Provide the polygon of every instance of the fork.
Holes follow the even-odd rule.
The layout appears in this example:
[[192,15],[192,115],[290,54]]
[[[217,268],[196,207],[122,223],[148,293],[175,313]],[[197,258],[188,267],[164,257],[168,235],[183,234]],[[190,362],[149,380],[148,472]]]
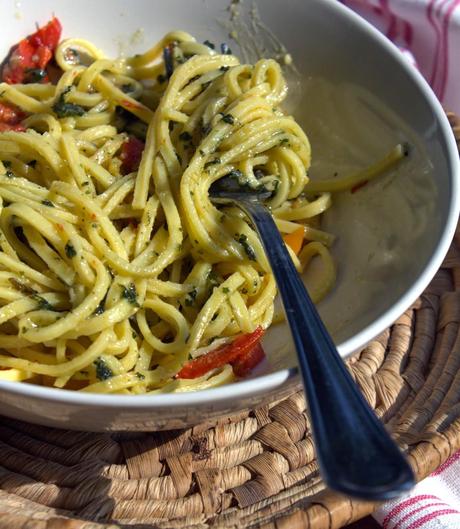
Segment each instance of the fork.
[[272,217],[264,202],[271,196],[271,192],[242,189],[235,179],[225,176],[212,184],[209,190],[210,199],[217,204],[231,204],[240,208],[253,222],[261,240],[277,284],[296,349],[298,362],[307,401],[318,463],[323,480],[331,489],[355,498],[372,501],[382,501],[397,497],[410,490],[415,484],[414,475],[408,462],[367,403],[348,372],[295,267]]

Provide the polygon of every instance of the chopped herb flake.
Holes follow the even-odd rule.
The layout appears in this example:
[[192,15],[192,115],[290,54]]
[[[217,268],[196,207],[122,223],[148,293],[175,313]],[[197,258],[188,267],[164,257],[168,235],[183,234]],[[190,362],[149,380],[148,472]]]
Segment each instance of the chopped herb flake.
[[213,165],[220,164],[221,162],[220,158],[216,158],[212,160],[205,163],[204,165],[204,169],[206,169],[211,166]]
[[226,287],[222,287],[224,288],[222,290],[224,294],[228,294],[230,291],[230,289]]
[[113,377],[114,375],[111,369],[101,357],[98,357],[94,362],[94,364],[96,368],[96,376],[100,381],[106,380]]
[[55,207],[53,203],[49,200],[47,199],[45,199],[41,201],[42,204],[48,207]]
[[225,55],[231,55],[232,53],[231,49],[229,47],[226,43],[222,43],[221,46],[221,53]]
[[136,372],[136,377],[140,380],[145,380],[145,375],[139,372]]
[[276,195],[278,191],[280,184],[280,180],[276,179],[274,180],[273,181],[273,189],[271,195],[272,197]]
[[206,40],[202,43],[211,49],[215,50],[215,44],[214,44],[208,40]]
[[63,90],[54,104],[52,108],[53,110],[59,118],[69,117],[76,116],[82,116],[86,111],[82,106],[75,104],[71,103],[67,103],[65,100],[66,96],[72,88],[70,86]]
[[136,287],[134,283],[130,283],[126,286],[122,284],[122,292],[121,296],[122,298],[127,300],[130,304],[134,306],[139,307],[139,305],[137,299],[137,292]]
[[77,255],[77,253],[73,245],[69,242],[65,245],[65,250],[66,256],[70,259],[71,259]]
[[230,114],[222,114],[222,120],[226,123],[233,125],[235,121],[233,116]]
[[55,310],[53,306],[44,298],[41,296],[37,294],[32,294],[31,297],[33,299],[38,303],[38,309],[41,310],[48,310],[53,311]]
[[212,128],[210,124],[209,123],[205,125],[203,124],[202,128],[201,126],[201,131],[204,136],[208,135]]
[[196,288],[193,288],[187,295],[185,299],[185,304],[188,306],[192,306],[196,300],[197,294],[198,293]]
[[240,180],[243,176],[243,175],[241,171],[236,169],[234,169],[231,171],[225,176],[229,176],[227,177],[235,179]]
[[47,73],[44,69],[38,68],[28,68],[24,71],[26,75],[24,81],[26,83],[39,83],[46,77]]
[[15,176],[15,175],[11,170],[7,170],[5,174],[6,177],[10,179],[14,178]]
[[255,261],[256,259],[256,255],[254,250],[250,244],[248,243],[247,236],[243,234],[240,234],[237,240],[244,248],[246,254],[250,260]]
[[219,285],[218,277],[217,277],[216,273],[212,270],[211,270],[208,275],[208,281],[212,284],[210,285],[215,286]]
[[104,297],[100,302],[96,308],[93,313],[93,315],[98,316],[104,313],[105,311],[105,307],[106,297]]
[[121,85],[121,87],[120,88],[123,93],[130,93],[134,91],[132,84],[128,83]]

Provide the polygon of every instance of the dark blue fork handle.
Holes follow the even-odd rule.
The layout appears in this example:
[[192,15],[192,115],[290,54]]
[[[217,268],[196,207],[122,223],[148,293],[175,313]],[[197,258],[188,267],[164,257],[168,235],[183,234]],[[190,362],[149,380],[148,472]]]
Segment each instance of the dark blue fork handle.
[[277,228],[268,210],[258,201],[240,200],[238,204],[254,222],[261,239],[277,283],[298,355],[298,361],[305,388],[317,456],[322,477],[330,488],[350,496],[367,500],[387,500],[401,495],[414,487],[414,475],[407,461],[367,403],[349,374],[314,306],[287,251]]

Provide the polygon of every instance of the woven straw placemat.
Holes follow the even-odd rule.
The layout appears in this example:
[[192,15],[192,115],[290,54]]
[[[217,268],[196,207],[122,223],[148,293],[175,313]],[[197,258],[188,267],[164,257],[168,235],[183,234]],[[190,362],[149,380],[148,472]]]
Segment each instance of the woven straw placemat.
[[[298,392],[278,402],[231,417],[224,417],[214,424],[202,424],[191,429],[152,433],[99,434],[57,430],[29,424],[6,418],[0,419],[0,529],[37,529],[200,528],[337,529],[372,512],[376,504],[352,501],[325,488],[319,476],[302,393]],[[419,480],[432,472],[460,447],[460,230],[440,270],[420,299],[387,330],[347,364],[368,400],[407,454]],[[460,121],[450,113],[449,118],[460,147]]]

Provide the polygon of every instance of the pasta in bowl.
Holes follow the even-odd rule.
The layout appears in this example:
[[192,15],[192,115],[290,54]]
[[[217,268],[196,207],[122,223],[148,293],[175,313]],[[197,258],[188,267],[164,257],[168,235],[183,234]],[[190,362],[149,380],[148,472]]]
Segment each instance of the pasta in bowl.
[[[19,52],[14,47],[2,70],[7,82],[0,84],[4,109],[28,116],[0,136],[3,170],[1,181],[3,250],[0,255],[4,271],[5,303],[0,311],[1,333],[0,377],[87,391],[143,393],[155,391],[203,389],[232,380],[236,370],[226,361],[207,362],[207,369],[186,369],[187,360],[202,353],[214,340],[245,334],[250,343],[255,329],[268,327],[273,322],[275,283],[254,230],[238,210],[213,206],[207,194],[211,183],[225,175],[234,177],[242,187],[272,191],[268,204],[284,231],[300,231],[299,258],[292,254],[300,269],[316,252],[323,257],[325,274],[317,291],[322,295],[333,284],[334,268],[326,246],[331,236],[315,228],[317,218],[330,204],[330,193],[306,194],[311,145],[299,125],[279,108],[288,89],[277,61],[260,59],[255,65],[241,64],[223,44],[219,54],[211,43],[200,44],[184,31],[170,33],[143,55],[119,60],[108,60],[91,42],[70,38],[57,45],[54,56],[61,71],[56,84],[45,82],[13,82],[11,71],[20,78]],[[26,41],[38,40],[37,34],[57,33],[61,23],[55,18]],[[302,248],[305,235],[312,241]]]
[[111,60],[87,39],[59,39],[60,23],[56,18],[14,46],[4,64],[0,94],[4,118],[0,141],[1,244],[0,379],[22,383],[15,386],[48,386],[37,390],[61,392],[65,401],[71,391],[86,403],[84,393],[109,393],[161,402],[162,393],[204,390],[232,382],[250,373],[264,357],[259,341],[267,328],[282,318],[275,306],[276,286],[253,227],[237,208],[213,206],[207,194],[211,183],[230,174],[243,188],[270,190],[269,205],[299,272],[314,264],[319,271],[309,291],[317,302],[334,286],[336,270],[330,251],[335,232],[322,229],[320,217],[335,202],[332,193],[345,190],[356,192],[370,179],[404,163],[405,145],[396,142],[384,156],[347,177],[310,181],[310,143],[307,135],[283,107],[288,88],[279,62],[262,58],[251,64],[239,61],[226,45],[198,41],[184,31],[170,32],[145,53]]

